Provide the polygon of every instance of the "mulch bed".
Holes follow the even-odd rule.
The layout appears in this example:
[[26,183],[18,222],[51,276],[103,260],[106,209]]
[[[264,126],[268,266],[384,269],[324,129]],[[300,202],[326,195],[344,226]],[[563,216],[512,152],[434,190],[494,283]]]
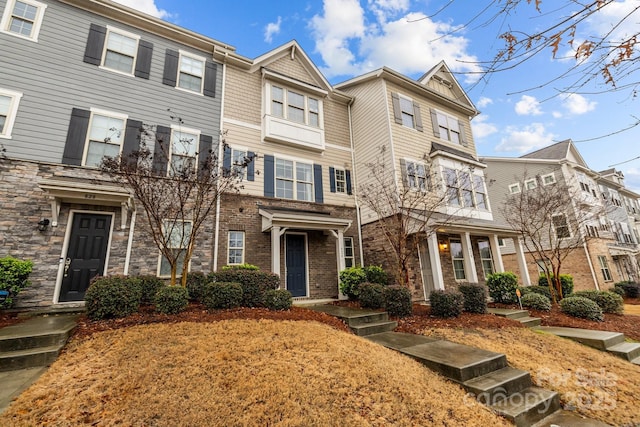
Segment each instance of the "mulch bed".
[[7,326],[9,326],[20,322],[25,319],[19,318],[17,316],[18,313],[0,313],[0,328]]

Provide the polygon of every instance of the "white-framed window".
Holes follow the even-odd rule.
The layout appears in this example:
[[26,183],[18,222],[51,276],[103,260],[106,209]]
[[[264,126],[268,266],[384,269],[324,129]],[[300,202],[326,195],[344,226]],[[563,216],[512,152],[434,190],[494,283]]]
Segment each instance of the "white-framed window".
[[235,265],[244,263],[245,244],[245,231],[229,231],[228,238],[228,265]]
[[123,73],[133,75],[140,37],[134,34],[108,26],[104,48],[103,57],[101,65],[105,68]]
[[443,171],[447,197],[447,201],[449,205],[470,208],[474,208],[487,209],[487,199],[483,176],[472,174],[470,172],[444,167]]
[[318,98],[312,97],[295,90],[271,84],[270,87],[270,112],[272,116],[286,119],[294,122],[303,124],[314,127],[321,127],[321,122],[320,118],[321,112],[321,102]]
[[458,119],[443,113],[439,111],[436,112],[437,118],[437,123],[439,128],[440,138],[448,141],[453,143],[460,144],[462,140],[460,135],[461,131]]
[[598,258],[602,274],[605,281],[613,281],[606,256],[599,255]]
[[536,188],[537,188],[537,183],[535,178],[533,179],[525,180],[524,182],[524,186],[526,190],[532,190]]
[[510,194],[516,194],[521,192],[520,184],[518,183],[513,183],[515,184],[510,184],[508,188]]
[[275,196],[279,198],[308,201],[313,201],[313,164],[279,158],[275,159],[275,177],[276,181]]
[[403,126],[405,126],[414,129],[416,128],[416,121],[414,105],[413,101],[403,96],[399,96],[399,102],[402,121]]
[[115,157],[120,154],[124,137],[125,127],[127,116],[122,114],[95,109],[91,109],[91,115],[84,152],[84,166],[99,167],[104,157]]
[[38,36],[43,19],[45,10],[47,6],[43,3],[33,0],[8,0],[0,24],[0,31],[37,42]]
[[444,168],[444,175],[446,187],[447,201],[449,205],[460,206],[461,202],[459,194],[459,187],[457,173],[455,169],[448,168]]
[[486,192],[484,180],[481,176],[477,175],[473,175],[475,196],[476,198],[476,206],[480,209],[488,209]]
[[184,172],[187,168],[192,169],[196,167],[197,153],[197,148],[199,143],[200,131],[195,129],[189,129],[178,126],[172,126],[171,139],[171,146],[168,173],[169,175],[178,174]]
[[408,187],[417,190],[423,191],[427,191],[429,187],[428,167],[423,163],[410,160],[405,160],[406,170],[407,183]]
[[10,139],[16,116],[19,103],[23,93],[8,90],[0,88],[0,138],[5,139]]
[[339,193],[346,193],[347,191],[346,170],[342,169],[335,168],[334,170],[335,176],[336,192]]
[[353,238],[351,237],[344,237],[344,259],[346,268],[355,267],[355,256]]
[[555,174],[552,172],[553,173],[546,174],[541,176],[541,179],[544,186],[549,185],[555,184],[556,182]]
[[182,51],[179,51],[179,60],[177,82],[177,88],[183,89],[191,92],[202,93],[203,91],[203,86],[206,60],[205,58]]
[[552,216],[552,223],[554,227],[556,233],[556,237],[559,239],[567,238],[571,237],[571,234],[567,219],[565,214],[557,214]]
[[245,171],[246,167],[244,167],[245,163],[245,160],[247,156],[247,150],[242,148],[232,148],[231,153],[231,165],[233,176],[237,177],[241,180],[243,180],[245,176]]
[[502,247],[506,247],[506,244],[503,238],[498,238],[498,246],[502,248]]
[[461,240],[452,238],[449,242],[450,252],[451,252],[452,262],[454,273],[454,278],[457,280],[466,280],[466,276],[464,266],[464,255]]
[[482,266],[485,279],[490,275],[494,273],[494,267],[491,250],[490,244],[488,240],[478,240],[478,247],[480,255],[481,261]]
[[[168,219],[163,221],[163,234],[165,241],[166,247],[172,251],[177,260],[177,276],[181,277],[184,264],[184,260],[189,243],[193,224],[192,221],[172,220]],[[171,274],[171,267],[169,261],[161,252],[158,267],[158,277],[169,277]]]
[[576,175],[579,182],[580,187],[582,191],[594,196],[597,197],[597,193],[595,187],[595,183],[582,172],[577,172]]

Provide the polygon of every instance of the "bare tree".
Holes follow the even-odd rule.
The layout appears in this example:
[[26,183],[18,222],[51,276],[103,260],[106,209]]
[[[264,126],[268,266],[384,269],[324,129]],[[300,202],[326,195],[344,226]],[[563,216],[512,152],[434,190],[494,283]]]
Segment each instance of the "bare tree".
[[[222,195],[239,190],[247,165],[255,159],[245,156],[233,160],[230,167],[224,167],[217,151],[218,143],[208,144],[211,148],[204,152],[198,152],[199,143],[192,134],[178,131],[163,134],[156,126],[141,125],[139,148],[129,154],[103,158],[101,167],[114,182],[128,188],[145,211],[147,220],[145,229],[169,265],[171,272],[171,286],[177,283],[178,268],[181,264],[181,285],[185,287],[189,262],[192,256],[198,235],[204,223],[210,216]],[[222,134],[219,143],[223,145],[223,151],[229,151]],[[181,127],[183,119],[172,117]]]
[[581,191],[565,181],[546,185],[537,177],[531,177],[525,173],[522,177],[518,177],[518,181],[531,183],[519,193],[509,195],[500,209],[505,220],[515,230],[522,234],[526,250],[534,257],[544,271],[554,303],[557,303],[556,294],[561,300],[563,297],[560,275],[564,260],[575,250],[583,247],[587,240],[597,236],[601,218],[606,218],[606,207],[600,203],[596,193]]

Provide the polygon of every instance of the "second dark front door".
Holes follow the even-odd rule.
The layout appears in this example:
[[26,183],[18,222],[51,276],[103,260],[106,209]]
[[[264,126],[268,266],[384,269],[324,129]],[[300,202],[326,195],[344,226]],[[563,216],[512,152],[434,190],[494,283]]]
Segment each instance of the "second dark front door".
[[94,276],[104,274],[105,263],[111,224],[111,215],[76,213],[74,216],[64,268],[64,273],[59,298],[59,302],[82,301],[91,280]]
[[306,283],[306,260],[305,235],[287,234],[286,237],[286,286],[291,293],[293,297],[303,297],[307,296]]

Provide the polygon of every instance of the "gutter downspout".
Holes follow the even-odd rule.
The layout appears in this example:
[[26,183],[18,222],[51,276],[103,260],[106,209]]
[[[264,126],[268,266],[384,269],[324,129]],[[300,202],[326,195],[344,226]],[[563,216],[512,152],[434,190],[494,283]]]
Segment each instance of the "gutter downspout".
[[584,242],[583,245],[586,255],[590,271],[591,271],[592,277],[593,278],[596,290],[600,291],[600,288],[598,284],[597,277],[590,257],[590,253],[586,242]]
[[137,210],[133,210],[132,215],[131,213],[130,228],[129,235],[125,259],[125,265],[123,273],[126,277],[129,273],[129,267],[132,249],[132,245],[133,241]]
[[351,107],[354,101],[354,98],[349,102],[348,107],[349,131],[351,151],[353,174],[352,179],[353,183],[352,187],[355,201],[357,220],[357,224],[359,245],[359,252],[361,265],[364,266],[365,265],[364,260],[362,240],[361,215],[359,203],[357,195],[357,173],[355,157],[355,149],[354,145],[352,121]]
[[[218,177],[222,177],[222,166],[221,159],[223,159],[224,151],[222,141],[224,117],[224,104],[226,88],[226,76],[227,64],[224,60],[222,71],[222,80],[221,103],[219,130],[218,151]],[[221,204],[220,184],[218,179],[217,188],[216,215],[214,233],[214,241],[212,271],[216,272],[218,268],[219,246],[220,222]]]

